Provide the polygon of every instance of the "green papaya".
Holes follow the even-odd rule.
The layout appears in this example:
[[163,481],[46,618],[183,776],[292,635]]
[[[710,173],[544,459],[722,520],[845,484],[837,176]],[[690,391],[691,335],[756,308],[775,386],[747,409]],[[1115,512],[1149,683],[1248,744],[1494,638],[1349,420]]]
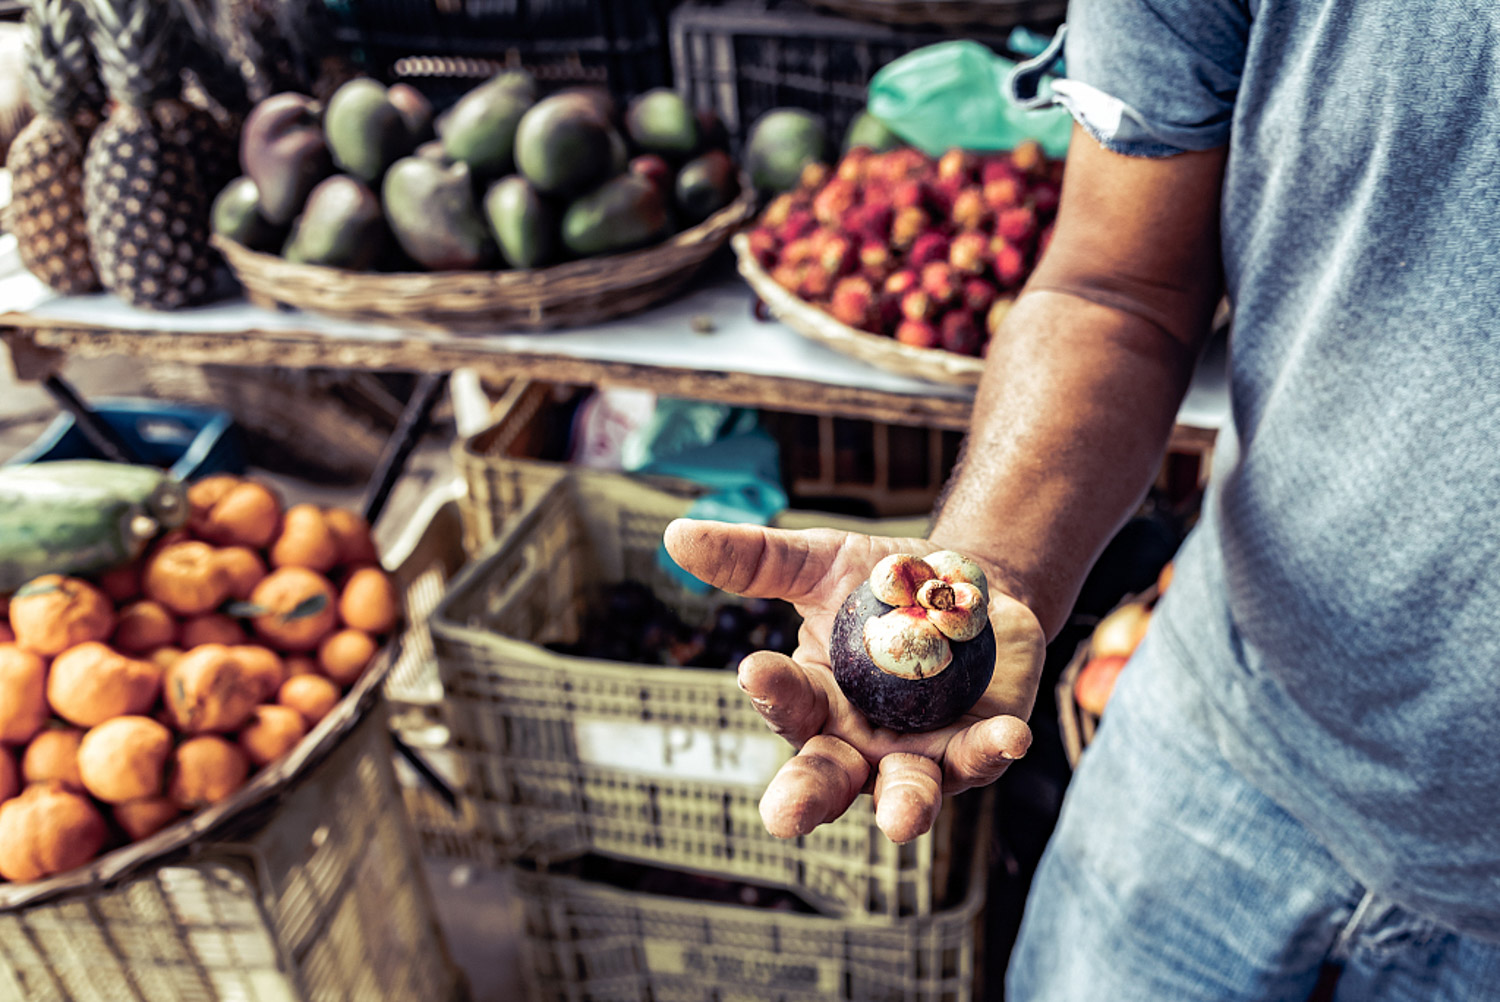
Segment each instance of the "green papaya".
[[134,560],[159,533],[185,524],[189,508],[184,486],[161,471],[150,467],[81,460],[0,468],[0,593],[9,593],[33,578],[50,573],[70,575],[98,573]]

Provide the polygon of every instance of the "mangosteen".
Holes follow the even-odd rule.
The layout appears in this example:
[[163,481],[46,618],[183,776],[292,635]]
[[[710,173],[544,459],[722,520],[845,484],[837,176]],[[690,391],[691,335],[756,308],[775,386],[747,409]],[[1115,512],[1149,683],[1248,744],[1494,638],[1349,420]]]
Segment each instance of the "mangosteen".
[[834,677],[847,698],[874,724],[899,732],[927,731],[950,725],[971,709],[988,688],[996,658],[996,643],[988,615],[988,590],[984,573],[975,562],[953,551],[941,551],[922,558],[907,554],[890,555],[877,563],[870,576],[844,601],[833,626],[830,649]]

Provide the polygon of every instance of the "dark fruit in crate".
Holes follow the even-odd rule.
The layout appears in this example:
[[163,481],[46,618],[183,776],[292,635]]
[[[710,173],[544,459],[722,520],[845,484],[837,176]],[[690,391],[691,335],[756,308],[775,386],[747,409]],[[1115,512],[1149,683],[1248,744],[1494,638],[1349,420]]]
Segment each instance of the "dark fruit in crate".
[[690,161],[678,172],[674,188],[674,201],[684,223],[694,225],[705,220],[734,201],[739,192],[739,185],[734,164],[725,152],[714,150]]
[[426,97],[416,88],[404,83],[396,83],[387,90],[387,98],[400,114],[407,129],[413,147],[431,140],[434,135],[434,109]]
[[941,551],[922,558],[900,553],[880,560],[867,578],[845,601],[835,620],[830,646],[833,674],[843,693],[873,724],[900,732],[930,731],[956,722],[985,692],[995,667],[996,643],[987,612],[988,591],[984,573],[974,562],[953,551]]
[[474,175],[481,178],[498,178],[514,171],[520,121],[536,101],[534,80],[525,72],[502,72],[464,95],[443,117],[437,127],[445,151],[451,159],[467,164]]
[[260,194],[262,214],[272,223],[285,226],[300,212],[308,195],[317,183],[334,172],[334,165],[320,124],[317,104],[309,96],[282,92],[259,103],[247,116],[241,132],[240,160],[243,173],[254,181]]
[[615,168],[614,129],[592,101],[578,94],[560,94],[542,100],[525,112],[515,132],[515,163],[518,170],[543,193],[569,197],[589,189],[613,173]]
[[820,120],[810,113],[799,109],[775,109],[762,116],[753,126],[745,147],[744,164],[756,187],[764,191],[779,192],[790,190],[798,185],[804,167],[810,163],[826,161],[831,152],[825,130]]
[[494,183],[484,198],[484,211],[506,263],[515,268],[530,269],[550,263],[557,254],[559,220],[557,210],[523,177],[513,175]]
[[377,181],[390,165],[413,150],[417,143],[402,113],[390,99],[386,88],[373,79],[358,78],[343,84],[331,97],[324,118],[324,128],[327,142],[335,162],[342,170],[369,183]]
[[713,108],[698,108],[695,113],[700,139],[700,151],[715,150],[727,151],[729,147],[729,137],[727,128],[718,113]]
[[253,250],[273,251],[283,245],[287,228],[270,223],[261,212],[259,192],[254,181],[247,177],[241,177],[234,180],[219,193],[211,207],[211,226],[213,231]]
[[846,153],[858,147],[867,148],[876,153],[886,152],[903,145],[901,138],[880,120],[867,111],[861,111],[852,121],[844,137],[843,149]]
[[475,201],[469,168],[461,162],[447,167],[421,157],[406,157],[390,168],[382,185],[382,202],[390,229],[404,252],[421,266],[433,271],[485,268],[499,255]]
[[700,142],[697,119],[692,109],[680,95],[670,89],[658,88],[639,95],[630,102],[625,115],[625,127],[632,142],[640,149],[679,162],[686,160],[698,150]]
[[371,269],[385,250],[387,231],[379,199],[367,185],[352,176],[336,175],[319,183],[309,196],[303,212],[296,221],[283,253],[285,259],[292,262],[355,270]]
[[626,251],[658,241],[669,232],[669,220],[665,200],[658,186],[636,175],[626,174],[614,178],[569,205],[562,220],[562,240],[567,249],[578,256],[591,256]]

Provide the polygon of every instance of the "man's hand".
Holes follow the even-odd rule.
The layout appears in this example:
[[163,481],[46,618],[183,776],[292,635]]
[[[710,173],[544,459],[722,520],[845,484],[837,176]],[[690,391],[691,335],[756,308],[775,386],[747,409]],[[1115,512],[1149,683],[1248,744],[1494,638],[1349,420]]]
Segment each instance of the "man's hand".
[[875,794],[877,825],[895,842],[908,842],[931,828],[944,795],[991,783],[1030,746],[1031,734],[1025,722],[1032,709],[1043,663],[1045,640],[1041,626],[1028,608],[996,588],[1001,578],[980,560],[991,581],[989,612],[997,643],[997,667],[986,694],[960,722],[939,730],[905,735],[873,726],[846,699],[834,680],[827,647],[837,609],[882,557],[898,551],[924,555],[943,548],[922,539],[893,539],[827,530],[787,531],[718,522],[677,520],[664,535],[669,552],[682,567],[715,587],[737,594],[790,601],[804,619],[792,658],[772,652],[754,653],[739,666],[738,682],[771,728],[800,750],[776,774],[759,805],[767,829],[777,837],[794,838],[842,815],[861,791]]

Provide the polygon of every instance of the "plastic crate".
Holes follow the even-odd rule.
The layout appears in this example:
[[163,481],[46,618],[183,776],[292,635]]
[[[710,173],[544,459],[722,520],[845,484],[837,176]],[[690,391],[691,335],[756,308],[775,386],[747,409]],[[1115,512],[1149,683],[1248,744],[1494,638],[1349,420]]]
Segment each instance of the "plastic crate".
[[[714,107],[737,142],[743,142],[751,125],[768,110],[785,106],[805,108],[824,118],[832,141],[839,144],[851,120],[866,107],[868,81],[887,63],[911,50],[953,38],[952,32],[895,27],[818,13],[790,0],[729,0],[686,3],[672,11],[670,26],[674,86],[695,107]],[[1007,56],[1005,31],[970,36]]]
[[404,79],[422,88],[441,104],[454,99],[481,80],[504,68],[526,68],[546,88],[585,84],[605,86],[620,99],[671,82],[666,43],[666,0],[631,0],[603,3],[592,0],[382,0],[378,2],[326,1],[335,21],[335,36],[367,70],[386,80]]
[[514,882],[525,919],[523,950],[524,970],[535,1002],[735,1002],[969,1002],[978,997],[979,959],[977,944],[985,898],[988,845],[988,808],[993,798],[985,795],[970,862],[962,861],[967,892],[957,906],[930,916],[879,924],[689,900],[622,890],[568,876],[518,870]]
[[[738,687],[733,672],[624,664],[557,654],[542,645],[577,641],[593,588],[627,579],[646,583],[689,621],[732,599],[722,593],[690,593],[658,563],[662,532],[671,520],[687,513],[691,500],[618,477],[580,480],[569,475],[550,487],[454,581],[430,623],[446,690],[448,723],[464,770],[464,795],[475,806],[480,836],[500,859],[553,860],[594,853],[787,888],[827,914],[893,917],[930,914],[934,908],[933,863],[947,851],[934,834],[897,846],[876,828],[870,797],[861,797],[843,818],[798,839],[778,840],[766,831],[756,806],[767,783],[792,750],[768,729]],[[785,527],[827,525],[905,535],[921,527],[912,523],[875,523],[788,512],[778,522]]]
[[[90,405],[99,418],[125,441],[144,464],[166,468],[178,480],[190,480],[216,473],[243,474],[246,466],[245,445],[231,415],[226,411],[175,404],[144,398],[110,398],[93,401]],[[10,464],[104,458],[85,437],[71,413],[60,413],[34,443],[10,459]]]

